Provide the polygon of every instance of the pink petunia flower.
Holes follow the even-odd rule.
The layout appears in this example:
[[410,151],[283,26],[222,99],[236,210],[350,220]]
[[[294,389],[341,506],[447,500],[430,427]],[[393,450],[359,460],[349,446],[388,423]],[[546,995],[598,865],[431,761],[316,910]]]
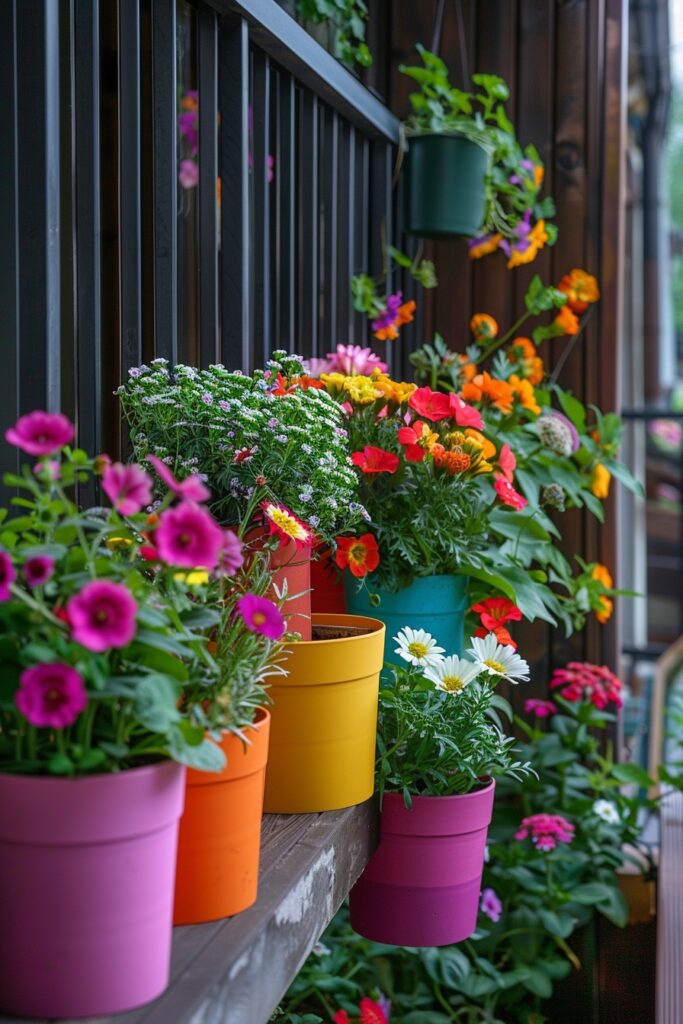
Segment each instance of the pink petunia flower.
[[285,621],[278,607],[271,601],[266,598],[250,594],[241,597],[238,601],[236,607],[246,626],[251,631],[267,637],[273,640],[279,640],[285,632]]
[[532,714],[538,718],[546,718],[550,717],[557,712],[557,708],[553,701],[530,698],[525,701],[524,710],[526,714]]
[[85,708],[88,700],[83,678],[73,667],[56,661],[55,663],[43,663],[24,670],[21,674],[19,688],[15,696],[15,703],[18,709],[30,724],[38,728],[60,729],[71,725]]
[[86,585],[80,592],[69,599],[66,607],[73,640],[89,650],[99,652],[114,648],[124,648],[131,642],[136,632],[136,617],[138,605],[126,587],[111,580],[94,580]]
[[210,499],[211,493],[201,480],[197,474],[192,474],[179,482],[168,467],[156,456],[149,454],[147,458],[154,468],[157,474],[170,491],[179,497],[195,502],[201,503]]
[[26,560],[23,567],[24,576],[29,586],[34,587],[42,585],[48,581],[52,576],[54,572],[54,560],[48,556],[35,556]]
[[19,418],[13,427],[9,428],[5,434],[5,439],[28,454],[36,456],[41,456],[51,454],[61,449],[73,439],[75,431],[74,426],[68,418],[62,414],[39,411],[34,411]]
[[512,485],[514,476],[514,471],[516,467],[516,458],[508,444],[504,444],[501,449],[498,458],[498,465],[505,479]]
[[502,913],[502,904],[495,891],[491,888],[486,888],[481,892],[480,907],[480,911],[494,923],[498,922]]
[[463,427],[470,427],[478,430],[482,430],[484,426],[483,420],[479,411],[468,404],[457,395],[451,392],[448,397],[450,405],[451,414],[457,425]]
[[358,375],[370,375],[375,369],[385,373],[389,367],[368,347],[364,348],[358,345],[348,344],[350,345],[338,344],[335,353],[328,353],[325,369],[320,372],[339,372],[347,376]]
[[208,510],[190,501],[185,501],[180,504],[163,512],[154,533],[154,542],[161,560],[171,565],[189,568],[201,568],[211,571],[217,566],[224,541],[223,532],[211,515]]
[[119,463],[115,463],[106,467],[102,475],[102,488],[114,507],[123,515],[128,516],[136,514],[144,507],[151,503],[153,483],[152,479],[136,464],[126,465]]
[[217,575],[233,576],[244,563],[244,558],[242,550],[242,543],[237,535],[231,530],[225,530],[223,534],[223,542],[218,561],[218,568]]
[[4,550],[0,550],[0,603],[8,601],[11,597],[10,587],[16,578],[16,572],[13,565],[11,557],[8,552]]
[[37,463],[33,468],[33,473],[45,480],[55,481],[61,478],[61,465],[59,461],[55,460],[44,460]]
[[199,177],[199,168],[197,163],[192,159],[184,159],[180,161],[178,177],[180,183],[183,188],[188,190],[195,187],[198,183]]
[[502,474],[494,474],[494,488],[498,496],[504,504],[517,510],[522,510],[527,506],[528,502],[512,485]]
[[540,813],[524,818],[514,836],[515,840],[522,841],[529,836],[539,850],[548,851],[555,849],[559,842],[570,844],[574,837],[575,826],[560,815]]

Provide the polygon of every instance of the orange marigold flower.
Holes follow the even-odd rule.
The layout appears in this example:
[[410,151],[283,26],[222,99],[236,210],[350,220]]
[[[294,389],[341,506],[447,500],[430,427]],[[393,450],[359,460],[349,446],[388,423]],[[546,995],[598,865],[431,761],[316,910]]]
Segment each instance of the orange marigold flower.
[[594,468],[591,479],[591,490],[595,497],[605,500],[609,494],[611,478],[611,474],[607,468],[599,462]]
[[521,250],[517,248],[513,248],[507,263],[508,269],[512,269],[518,266],[527,264],[534,261],[538,253],[538,249],[534,244],[529,244],[525,249]]
[[477,373],[477,365],[469,361],[467,356],[460,354],[458,358],[460,364],[459,368],[459,372],[464,382],[468,382],[472,380]]
[[468,245],[469,259],[478,259],[495,251],[499,246],[502,239],[502,235],[498,233],[492,233],[472,240]]
[[593,568],[590,576],[602,583],[606,588],[611,589],[613,588],[613,579],[609,570],[604,564],[596,563]]
[[523,378],[516,374],[510,376],[508,383],[514,395],[519,401],[523,407],[539,415],[542,410],[536,401],[534,386],[529,379]]
[[579,321],[576,315],[570,307],[568,302],[560,310],[553,322],[557,327],[561,329],[561,333],[567,335],[574,335],[578,334],[580,328]]
[[549,238],[544,219],[539,219],[529,233],[528,238],[531,244],[539,250],[542,249],[547,242]]
[[541,383],[545,373],[543,360],[538,356],[536,346],[528,337],[519,337],[514,339],[507,350],[508,360],[512,362],[520,362],[523,376],[535,385]]
[[497,336],[499,329],[497,321],[491,316],[485,313],[478,313],[473,316],[470,322],[470,329],[476,341],[483,341],[492,339]]
[[409,301],[401,305],[398,310],[397,319],[396,323],[398,327],[402,326],[413,321],[416,307],[416,303],[414,299]]
[[537,354],[537,348],[530,338],[523,336],[518,336],[511,342],[507,351],[509,361],[511,361],[534,358]]
[[544,179],[544,165],[534,165],[534,178],[537,188],[540,188],[543,183]]
[[510,383],[492,378],[488,372],[475,375],[472,381],[466,383],[461,392],[461,396],[464,400],[473,402],[486,401],[494,405],[505,413],[509,413],[512,409],[514,393]]
[[608,596],[602,596],[600,599],[600,608],[595,612],[597,621],[604,625],[609,620],[613,612],[613,602]]
[[471,459],[468,453],[452,451],[437,451],[442,446],[434,446],[432,453],[435,465],[439,468],[445,469],[450,475],[454,475],[465,472],[470,468],[471,463]]
[[597,301],[600,297],[600,293],[597,280],[594,276],[579,268],[575,268],[562,277],[557,287],[567,296],[568,304],[572,311],[580,315],[586,311],[589,305]]

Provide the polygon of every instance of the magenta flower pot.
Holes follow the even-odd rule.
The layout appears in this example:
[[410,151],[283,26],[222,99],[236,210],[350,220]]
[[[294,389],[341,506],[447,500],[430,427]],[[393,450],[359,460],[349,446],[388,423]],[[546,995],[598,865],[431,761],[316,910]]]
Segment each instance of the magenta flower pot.
[[7,1013],[43,1018],[86,1017],[120,1012],[143,1004],[159,995],[168,983],[177,836],[185,789],[185,768],[169,760],[119,773],[74,779],[50,777],[0,775],[0,1008]]
[[411,810],[405,807],[402,795],[385,793],[382,806],[379,846],[350,894],[350,922],[355,931],[372,941],[401,946],[441,946],[465,940],[475,931],[487,832],[492,816],[495,782],[491,781],[485,788],[461,796],[433,797],[414,796]]

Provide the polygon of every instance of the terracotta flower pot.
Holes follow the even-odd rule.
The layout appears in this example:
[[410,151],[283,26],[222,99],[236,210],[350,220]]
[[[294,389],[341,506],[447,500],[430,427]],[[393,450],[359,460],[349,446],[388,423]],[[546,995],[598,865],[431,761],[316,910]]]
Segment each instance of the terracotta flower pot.
[[345,614],[347,610],[344,583],[343,578],[337,570],[330,551],[327,547],[318,550],[318,557],[311,562],[311,612],[322,613]]
[[491,781],[485,788],[464,795],[443,797],[413,797],[412,809],[408,810],[401,794],[384,794],[380,823],[380,844],[350,894],[350,923],[357,932],[372,941],[404,946],[441,946],[465,940],[475,930],[479,902],[487,832],[492,814],[495,783]]
[[297,813],[330,810],[354,805],[370,797],[374,788],[374,768],[379,677],[383,657],[384,625],[374,618],[331,614],[313,614],[313,632],[326,627],[333,633],[349,635],[292,644],[283,665],[289,675],[275,677],[269,691],[273,700],[270,754],[266,779],[265,811],[279,813]]
[[[385,661],[392,663],[400,663],[400,658],[395,654],[396,644],[393,637],[407,625],[415,629],[423,629],[432,634],[447,655],[463,653],[465,616],[469,605],[467,576],[437,575],[416,578],[410,585],[395,593],[390,592],[376,586],[370,576],[365,587],[359,590],[357,580],[347,573],[344,578],[348,611],[353,614],[371,614],[386,624]],[[376,607],[370,604],[369,593],[379,594],[380,602]]]
[[231,916],[251,906],[257,898],[261,821],[270,724],[270,713],[261,708],[252,727],[244,731],[251,743],[248,747],[234,734],[226,733],[220,745],[227,757],[224,770],[215,774],[188,769],[185,810],[180,823],[174,909],[174,923],[179,925],[205,922]]
[[[282,610],[287,623],[287,630],[291,632],[299,632],[304,640],[311,640],[311,544],[298,548],[292,540],[271,552],[270,566],[273,572],[273,585],[281,593],[286,582],[288,595],[294,595],[285,601]],[[246,543],[257,549],[261,547],[267,535],[265,528],[260,528],[249,533],[245,539]]]
[[87,1017],[118,1013],[153,1000],[167,987],[169,972],[174,878],[178,827],[185,790],[185,768],[169,760],[115,774],[72,779],[40,776],[0,775],[0,1008],[8,1013],[40,1018]]

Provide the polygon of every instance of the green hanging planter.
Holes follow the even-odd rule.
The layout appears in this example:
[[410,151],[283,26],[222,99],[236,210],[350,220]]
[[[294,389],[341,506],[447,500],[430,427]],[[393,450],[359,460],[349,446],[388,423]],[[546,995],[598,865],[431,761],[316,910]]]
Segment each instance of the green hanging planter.
[[480,145],[461,135],[451,134],[423,134],[410,137],[406,157],[406,193],[405,212],[407,232],[421,237],[438,238],[457,236],[473,237],[479,233],[484,219],[486,193],[485,182],[488,166],[488,154]]

